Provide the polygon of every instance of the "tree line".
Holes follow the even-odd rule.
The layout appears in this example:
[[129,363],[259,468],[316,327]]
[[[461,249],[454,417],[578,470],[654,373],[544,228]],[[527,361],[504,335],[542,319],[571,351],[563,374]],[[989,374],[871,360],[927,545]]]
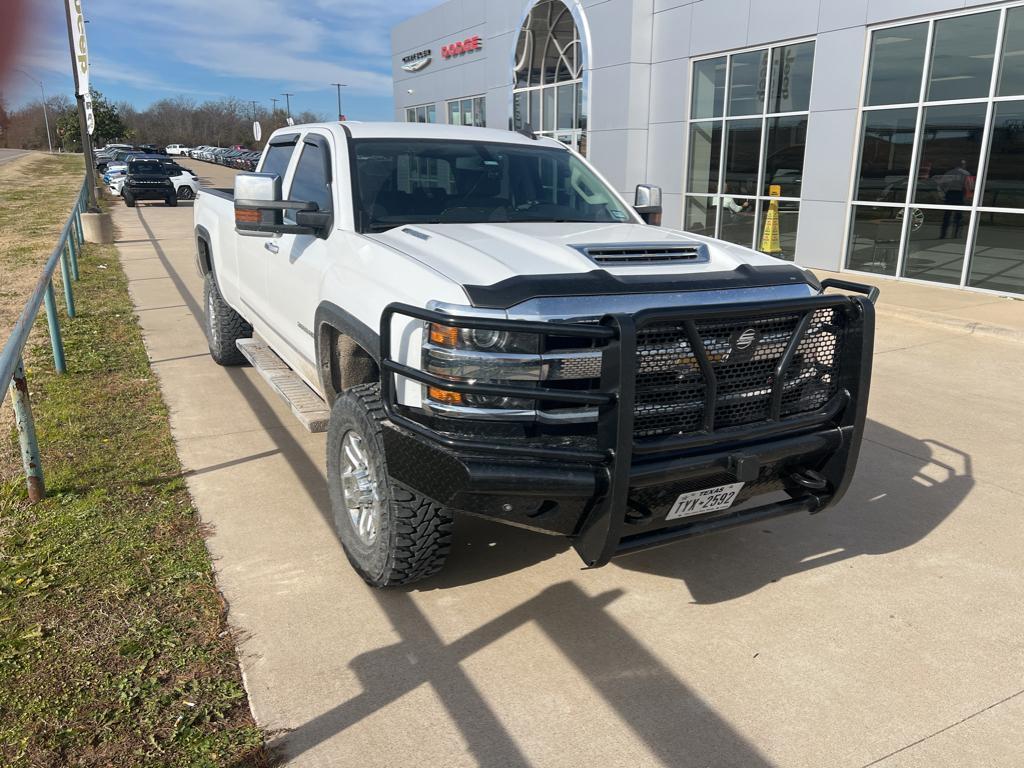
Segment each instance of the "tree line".
[[[272,110],[244,101],[228,97],[201,102],[182,96],[156,101],[143,110],[136,109],[130,102],[109,102],[100,92],[92,90],[94,121],[93,145],[99,147],[112,142],[165,145],[175,143],[193,146],[203,144],[219,146],[241,145],[251,147],[259,146],[253,139],[252,124],[254,119],[260,121],[264,136],[287,124],[287,115],[283,109]],[[8,109],[0,93],[0,147],[47,150],[48,146],[42,101],[36,100],[16,109]],[[81,151],[79,120],[75,102],[63,94],[46,99],[46,108],[54,150]],[[315,122],[324,119],[319,115],[306,111],[292,115],[296,123]]]

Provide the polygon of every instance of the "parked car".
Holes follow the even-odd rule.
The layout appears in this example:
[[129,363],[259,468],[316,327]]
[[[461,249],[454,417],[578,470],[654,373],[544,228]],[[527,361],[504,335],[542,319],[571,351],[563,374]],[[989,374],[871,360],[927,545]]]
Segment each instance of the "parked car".
[[183,156],[181,155],[189,156],[190,148],[184,145],[178,144],[169,144],[165,149],[167,155],[174,156]]
[[212,359],[225,366],[251,360],[280,393],[298,393],[294,410],[311,430],[326,430],[329,517],[353,568],[376,587],[413,583],[440,570],[450,548],[453,520],[463,512],[568,538],[587,567],[604,565],[616,555],[794,512],[819,512],[842,498],[853,476],[865,425],[877,289],[840,280],[820,280],[794,264],[708,237],[660,228],[660,189],[641,184],[633,207],[583,158],[556,140],[496,130],[442,125],[334,122],[286,127],[271,135],[257,172],[236,174],[233,193],[203,187],[194,209],[198,267],[204,281],[207,338]]
[[178,200],[176,191],[167,169],[159,160],[147,159],[129,161],[127,173],[124,178],[121,194],[127,207],[135,207],[138,200],[163,200],[167,206],[176,206]]
[[[194,175],[180,168],[176,170],[164,163],[164,168],[167,172],[174,187],[177,200],[190,200],[195,198],[199,188],[198,181]],[[126,179],[126,175],[118,175],[108,181],[104,178],[108,185],[109,191],[115,196],[121,196]]]

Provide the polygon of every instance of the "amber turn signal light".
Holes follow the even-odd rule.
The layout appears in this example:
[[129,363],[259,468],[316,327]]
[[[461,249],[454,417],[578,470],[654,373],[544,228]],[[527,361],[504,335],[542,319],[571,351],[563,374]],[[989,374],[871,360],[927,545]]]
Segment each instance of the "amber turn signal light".
[[459,333],[459,329],[435,323],[430,323],[429,336],[431,343],[446,347],[454,348],[458,341]]
[[257,209],[235,209],[235,220],[239,223],[245,223],[256,224],[260,223],[260,211]]
[[459,405],[463,403],[463,397],[461,393],[446,390],[435,387],[428,387],[428,398],[436,402],[454,405]]

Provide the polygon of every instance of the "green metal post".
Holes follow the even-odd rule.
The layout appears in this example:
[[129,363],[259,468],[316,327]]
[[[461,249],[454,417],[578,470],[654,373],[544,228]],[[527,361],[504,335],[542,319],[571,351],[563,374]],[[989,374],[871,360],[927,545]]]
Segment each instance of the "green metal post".
[[68,245],[67,240],[60,256],[60,263],[63,287],[68,317],[73,318],[76,314],[69,268]]
[[80,279],[78,261],[78,247],[76,244],[76,238],[75,229],[73,226],[69,231],[69,235],[67,241],[70,252],[70,265],[73,278],[76,282]]
[[51,280],[46,289],[44,299],[55,369],[57,373],[62,374],[66,372],[66,365],[63,346],[60,331],[53,286]]
[[31,409],[26,377],[22,360],[20,358],[9,387],[14,410],[29,498],[33,502],[41,501],[45,494],[45,488],[37,437]]

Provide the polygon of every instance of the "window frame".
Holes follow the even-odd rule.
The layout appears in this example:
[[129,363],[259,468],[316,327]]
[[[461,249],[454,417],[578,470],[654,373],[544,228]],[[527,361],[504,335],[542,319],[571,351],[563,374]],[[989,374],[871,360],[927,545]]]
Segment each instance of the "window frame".
[[419,120],[409,121],[409,113],[417,114],[419,110],[422,110],[425,118],[429,116],[432,109],[435,119],[432,121],[425,119],[422,124],[437,124],[436,114],[437,116],[436,102],[430,102],[408,106],[404,107],[406,119],[405,123],[420,123]]
[[[447,124],[465,127],[486,127],[486,94],[477,94],[474,95],[450,99],[445,101],[445,117]],[[451,123],[451,106],[457,104],[459,107],[459,115],[465,114],[463,107],[465,102],[469,102],[472,117],[472,121],[468,126],[465,122]],[[478,103],[484,107],[478,112],[484,116],[484,123],[479,125],[476,122],[477,109]]]
[[[1015,214],[1024,217],[1024,209],[981,205],[987,181],[996,106],[1002,102],[1024,102],[1024,94],[998,96],[998,89],[1002,68],[1007,16],[1012,10],[1024,8],[1023,0],[991,6],[979,6],[869,26],[865,38],[864,58],[855,135],[856,144],[850,175],[840,271],[879,278],[905,281],[924,285],[956,288],[1004,296],[1022,294],[977,287],[969,285],[971,267],[974,257],[978,225],[983,213]],[[965,237],[965,250],[959,283],[955,284],[904,276],[907,260],[914,210],[946,210],[957,207],[944,203],[914,203],[922,150],[924,121],[928,107],[985,104],[978,165],[971,205],[960,208],[969,221]],[[932,66],[936,24],[947,20],[988,13],[999,13],[987,96],[932,101],[927,98]],[[869,112],[900,108],[917,110],[906,200],[902,203],[860,200],[856,197],[862,153],[865,117]],[[877,105],[866,105],[871,50],[874,34],[882,30],[896,29],[922,23],[928,25],[922,70],[917,101]],[[893,275],[848,267],[856,207],[903,209],[896,265]]]
[[[688,198],[705,199],[716,209],[714,232],[710,236],[718,238],[723,224],[719,199],[727,196],[737,200],[751,202],[751,214],[754,220],[752,241],[748,247],[759,251],[758,225],[771,200],[797,204],[798,210],[802,199],[802,182],[800,196],[783,196],[773,197],[764,192],[769,122],[780,117],[805,117],[810,122],[810,98],[806,110],[769,111],[772,100],[772,63],[776,50],[808,43],[814,44],[809,92],[813,92],[817,46],[817,34],[756,45],[694,57],[689,59],[686,132],[684,139],[682,224],[685,230]],[[754,195],[723,194],[723,185],[727,158],[728,122],[760,119],[760,132],[757,177]],[[767,63],[767,71],[760,113],[730,115],[729,110],[733,57],[737,55],[764,51]],[[721,127],[721,143],[719,151],[719,167],[715,176],[715,193],[689,192],[690,158],[692,127],[696,124],[712,125],[717,122]],[[693,88],[696,64],[725,57],[726,65],[721,116],[693,118]]]

